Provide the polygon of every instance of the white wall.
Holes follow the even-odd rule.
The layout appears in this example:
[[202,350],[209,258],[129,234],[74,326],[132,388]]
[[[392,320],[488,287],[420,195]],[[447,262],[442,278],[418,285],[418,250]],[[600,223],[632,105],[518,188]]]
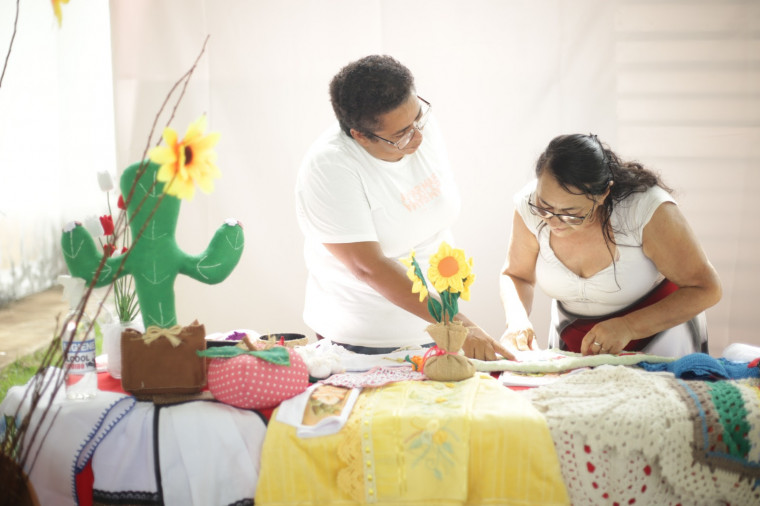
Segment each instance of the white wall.
[[[183,278],[176,283],[178,316],[181,323],[197,318],[212,332],[247,327],[263,331],[301,331],[312,334],[301,321],[305,271],[294,210],[293,189],[297,167],[308,145],[333,119],[327,92],[328,80],[347,62],[370,53],[388,53],[405,63],[415,73],[419,94],[430,100],[447,137],[450,155],[463,195],[464,209],[455,229],[459,245],[474,259],[478,278],[463,310],[495,337],[503,328],[497,277],[504,257],[511,223],[511,195],[531,177],[535,157],[555,134],[593,131],[625,157],[634,157],[658,170],[678,191],[677,198],[721,275],[725,290],[724,300],[708,312],[713,355],[731,341],[760,343],[752,324],[760,262],[753,253],[760,244],[760,231],[750,203],[758,181],[756,166],[760,157],[759,4],[745,1],[526,0],[306,1],[111,0],[118,166],[123,167],[142,158],[151,122],[170,87],[191,65],[208,33],[212,37],[172,124],[181,133],[200,113],[208,113],[210,129],[223,133],[217,148],[222,175],[213,193],[183,204],[177,237],[181,247],[192,254],[201,250],[225,217],[238,217],[245,225],[247,245],[239,266],[224,283],[211,287]],[[540,294],[534,307],[533,323],[545,343],[549,302]]]

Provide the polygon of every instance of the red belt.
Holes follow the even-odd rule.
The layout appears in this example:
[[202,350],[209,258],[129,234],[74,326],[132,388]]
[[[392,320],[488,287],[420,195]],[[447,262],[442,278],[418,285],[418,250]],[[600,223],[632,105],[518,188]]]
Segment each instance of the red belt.
[[[581,351],[581,344],[584,337],[593,326],[600,322],[613,318],[622,316],[653,304],[661,300],[680,288],[674,283],[665,279],[649,293],[637,302],[630,306],[612,314],[595,318],[578,318],[560,332],[560,336],[566,350],[578,353]],[[644,338],[630,341],[623,349],[627,351],[641,351],[652,340],[654,336]]]

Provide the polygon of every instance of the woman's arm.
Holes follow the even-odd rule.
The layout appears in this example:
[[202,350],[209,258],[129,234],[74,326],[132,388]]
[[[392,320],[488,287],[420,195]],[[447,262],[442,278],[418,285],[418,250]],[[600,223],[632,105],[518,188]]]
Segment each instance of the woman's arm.
[[[431,323],[435,321],[428,312],[427,303],[419,301],[419,295],[411,292],[412,282],[407,278],[405,269],[399,262],[385,256],[377,242],[358,242],[354,243],[336,243],[324,244],[328,251],[340,261],[360,280],[366,283],[389,301],[407,311]],[[479,327],[471,322],[467,317],[460,313],[454,318],[461,321],[469,328],[468,336],[463,349],[469,357],[484,360],[496,360],[496,352],[508,358],[513,358],[508,351]]]
[[536,237],[531,233],[517,211],[515,211],[505,267],[500,278],[500,291],[506,319],[507,328],[501,338],[501,343],[518,350],[538,349],[538,345],[532,325],[528,317],[532,307],[535,279],[535,270],[539,247]]
[[621,317],[608,320],[594,326],[583,339],[581,353],[597,352],[598,348],[592,345],[596,340],[607,353],[619,353],[631,340],[644,338],[673,327],[689,320],[699,313],[712,306],[720,300],[722,292],[718,274],[707,258],[696,237],[677,205],[667,202],[660,205],[643,231],[643,250],[645,255],[652,260],[661,274],[680,287],[678,290],[656,303]]

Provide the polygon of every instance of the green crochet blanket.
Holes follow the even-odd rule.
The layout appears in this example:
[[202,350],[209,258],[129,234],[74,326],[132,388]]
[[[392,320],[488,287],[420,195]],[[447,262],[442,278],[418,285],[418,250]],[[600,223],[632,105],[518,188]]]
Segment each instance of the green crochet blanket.
[[688,406],[693,421],[694,435],[693,455],[695,460],[705,463],[712,469],[719,468],[738,473],[741,477],[754,481],[754,487],[760,486],[760,451],[758,437],[760,433],[760,384],[757,380],[737,381],[720,381],[712,382],[693,380],[677,380],[675,384],[679,393]]

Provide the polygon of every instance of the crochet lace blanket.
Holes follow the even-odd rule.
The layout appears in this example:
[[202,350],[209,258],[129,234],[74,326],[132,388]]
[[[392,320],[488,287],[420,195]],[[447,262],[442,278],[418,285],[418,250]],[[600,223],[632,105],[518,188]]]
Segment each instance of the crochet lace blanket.
[[[705,394],[698,403],[684,401],[685,383],[668,373],[653,373],[630,367],[602,366],[566,377],[551,385],[534,389],[528,393],[534,405],[546,417],[560,460],[564,480],[573,504],[698,504],[760,504],[760,488],[753,479],[745,479],[755,471],[760,447],[760,419],[756,384],[730,382],[741,394],[741,400],[747,413],[739,424],[741,436],[743,457],[727,448],[716,447],[724,462],[730,460],[732,465],[723,465],[710,448],[705,453],[703,439],[695,441],[696,424],[703,424],[703,418],[694,414],[707,406]],[[708,407],[711,416],[724,420],[723,426],[731,426],[740,420],[719,413],[737,413],[738,396],[731,394],[733,400],[716,413]],[[724,385],[711,388],[713,406],[722,404]],[[697,450],[708,456],[695,458]],[[696,382],[687,382],[692,388]]]

